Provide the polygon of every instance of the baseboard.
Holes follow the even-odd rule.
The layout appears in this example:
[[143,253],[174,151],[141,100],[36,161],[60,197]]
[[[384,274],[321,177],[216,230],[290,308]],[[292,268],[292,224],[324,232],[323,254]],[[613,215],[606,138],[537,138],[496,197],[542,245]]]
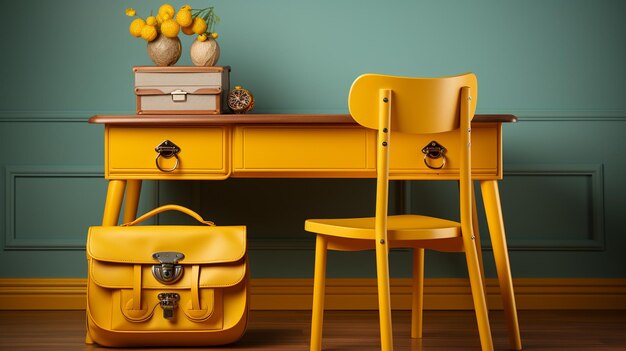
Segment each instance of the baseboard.
[[86,279],[5,279],[0,279],[0,310],[68,310],[85,309],[86,297]]
[[[514,280],[517,307],[521,310],[556,309],[597,309],[626,310],[626,279],[622,278],[611,279],[587,278],[561,279],[535,279],[523,278]],[[86,279],[0,279],[0,310],[79,310],[85,308],[86,298]],[[255,310],[310,310],[312,300],[312,279],[253,279],[250,284],[251,296],[251,308]],[[328,279],[326,291],[326,308],[338,310],[373,310],[377,308],[376,283],[374,279]],[[467,310],[473,308],[468,279],[444,278],[442,279],[426,279],[424,291],[425,309],[436,310]],[[411,279],[391,279],[392,305],[394,309],[405,310],[410,309],[411,288]],[[497,280],[487,279],[487,298],[490,309],[502,309]]]

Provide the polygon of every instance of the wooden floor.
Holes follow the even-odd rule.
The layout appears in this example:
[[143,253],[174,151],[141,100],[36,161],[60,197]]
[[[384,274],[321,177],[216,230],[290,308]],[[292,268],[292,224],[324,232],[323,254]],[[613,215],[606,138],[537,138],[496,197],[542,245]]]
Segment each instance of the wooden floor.
[[[519,311],[524,350],[626,350],[626,311]],[[85,329],[84,311],[0,311],[0,350],[94,350],[103,348],[83,344]],[[480,350],[473,311],[425,311],[424,339],[420,340],[409,339],[410,316],[409,311],[398,311],[393,313],[394,323],[394,350]],[[212,348],[212,350],[308,350],[310,319],[310,312],[300,311],[252,311],[248,329],[242,341],[228,347]],[[378,317],[375,311],[327,311],[325,320],[324,351],[355,351],[378,350]],[[499,350],[508,350],[508,341],[502,311],[491,311],[490,315],[495,348]]]

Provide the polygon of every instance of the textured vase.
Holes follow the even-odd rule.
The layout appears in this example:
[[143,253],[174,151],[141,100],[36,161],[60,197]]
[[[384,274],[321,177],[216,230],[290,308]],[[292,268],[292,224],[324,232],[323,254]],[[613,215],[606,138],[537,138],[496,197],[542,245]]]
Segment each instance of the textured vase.
[[219,58],[220,54],[220,49],[216,39],[210,38],[203,42],[195,40],[191,46],[190,53],[191,59],[194,65],[199,66],[214,66],[217,62]]
[[147,44],[147,51],[152,61],[158,66],[170,66],[175,64],[181,56],[182,46],[178,37],[173,38],[169,38],[163,35],[159,35],[156,39]]

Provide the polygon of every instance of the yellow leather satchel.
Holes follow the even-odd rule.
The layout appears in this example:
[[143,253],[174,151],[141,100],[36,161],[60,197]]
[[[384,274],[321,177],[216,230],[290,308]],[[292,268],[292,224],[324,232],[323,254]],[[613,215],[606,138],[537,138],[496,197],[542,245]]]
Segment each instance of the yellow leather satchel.
[[[166,205],[149,212],[132,222],[119,226],[96,226],[90,228],[86,247],[88,263],[87,320],[87,343],[97,343],[104,346],[205,346],[226,344],[238,340],[243,334],[247,325],[248,303],[248,267],[246,251],[246,226],[216,226],[211,222],[205,221],[196,213],[184,207],[173,205]],[[187,214],[205,224],[201,226],[134,226],[139,223],[157,214],[169,210],[176,210]]]

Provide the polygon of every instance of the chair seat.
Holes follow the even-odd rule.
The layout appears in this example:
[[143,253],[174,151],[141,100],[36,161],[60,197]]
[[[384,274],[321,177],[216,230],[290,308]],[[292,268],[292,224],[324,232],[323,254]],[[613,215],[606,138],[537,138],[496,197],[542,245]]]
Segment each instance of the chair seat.
[[[397,215],[388,217],[387,225],[388,229],[387,236],[389,241],[420,240],[448,239],[457,238],[461,236],[461,227],[460,223],[448,220],[432,217],[417,215]],[[315,219],[309,219],[305,221],[305,230],[316,233],[337,237],[352,239],[366,239],[375,240],[375,234],[374,230],[375,222],[375,217],[366,217],[364,218]]]

